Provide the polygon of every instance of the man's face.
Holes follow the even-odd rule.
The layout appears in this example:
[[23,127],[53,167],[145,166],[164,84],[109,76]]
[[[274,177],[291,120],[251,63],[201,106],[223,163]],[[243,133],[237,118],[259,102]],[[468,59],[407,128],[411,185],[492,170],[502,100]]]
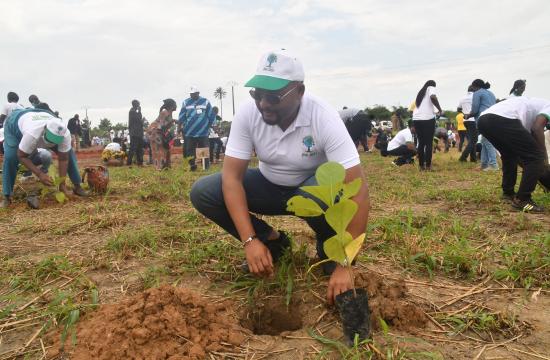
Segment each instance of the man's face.
[[286,119],[294,114],[299,108],[304,91],[304,87],[302,83],[291,83],[278,91],[270,91],[262,89],[254,89],[255,96],[254,98],[257,107],[261,114],[264,122],[269,125],[276,125],[280,124],[282,120]]
[[196,100],[199,98],[199,92],[194,92],[196,93],[191,93],[190,95],[191,99]]

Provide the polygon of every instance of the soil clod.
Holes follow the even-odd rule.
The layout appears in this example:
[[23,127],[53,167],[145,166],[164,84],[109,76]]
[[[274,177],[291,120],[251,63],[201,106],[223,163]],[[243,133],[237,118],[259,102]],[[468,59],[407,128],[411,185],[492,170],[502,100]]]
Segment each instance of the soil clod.
[[[225,304],[213,305],[198,294],[187,289],[164,285],[158,288],[150,289],[116,304],[105,305],[85,318],[77,324],[77,344],[74,348],[68,340],[64,348],[72,360],[93,359],[172,359],[203,359],[207,357],[207,353],[213,351],[224,351],[245,341],[242,329],[224,313]],[[58,357],[61,351],[60,336],[55,333],[52,350],[48,354],[48,358]]]

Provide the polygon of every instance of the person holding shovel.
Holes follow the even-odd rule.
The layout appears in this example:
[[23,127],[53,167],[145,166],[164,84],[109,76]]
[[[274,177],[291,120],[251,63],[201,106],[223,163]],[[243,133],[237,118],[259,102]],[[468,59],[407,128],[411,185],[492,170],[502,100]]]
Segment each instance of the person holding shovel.
[[[344,166],[346,184],[359,177],[363,181],[359,191],[352,199],[358,204],[358,210],[347,229],[354,239],[366,231],[369,208],[369,199],[367,183],[361,167],[357,150],[336,110],[320,99],[305,91],[303,66],[300,61],[285,50],[266,52],[260,59],[255,76],[246,83],[250,90],[251,99],[240,107],[234,118],[225,154],[225,158],[222,172],[200,178],[192,187],[190,198],[196,209],[242,242],[249,271],[258,276],[269,276],[273,274],[274,264],[291,245],[285,232],[275,229],[254,214],[275,215],[292,215],[287,209],[287,200],[298,194],[303,195],[300,186],[316,185],[315,172],[320,165],[328,161],[338,162]],[[324,272],[330,275],[327,292],[327,301],[332,304],[336,296],[353,288],[348,270],[333,262],[322,263]],[[323,216],[303,218],[315,232],[317,241],[317,253],[322,260],[327,258],[323,248],[323,242],[335,234]],[[254,150],[259,160],[259,168],[247,168]]]
[[[75,154],[71,147],[71,135],[64,123],[48,110],[37,108],[28,108],[30,109],[14,110],[7,119],[4,127],[5,133],[4,149],[5,153],[2,175],[3,198],[0,207],[7,208],[10,204],[17,173],[17,169],[20,162],[28,169],[37,176],[42,183],[47,186],[53,186],[53,179],[32,162],[32,157],[39,147],[57,152],[59,163],[58,167],[60,179],[68,175],[73,184],[73,193],[78,196],[84,196],[88,195],[81,187],[81,177],[79,173]],[[68,193],[66,185],[63,181],[59,186],[60,191]],[[38,207],[37,200],[27,203],[34,208]]]

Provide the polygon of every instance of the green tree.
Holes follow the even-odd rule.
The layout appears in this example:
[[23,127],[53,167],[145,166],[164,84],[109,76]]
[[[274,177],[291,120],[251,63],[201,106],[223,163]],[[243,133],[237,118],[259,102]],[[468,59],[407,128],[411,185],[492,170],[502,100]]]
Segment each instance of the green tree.
[[227,93],[222,87],[219,87],[215,89],[214,93],[214,97],[220,101],[220,115],[223,119],[223,98],[226,97]]
[[382,105],[375,105],[372,107],[367,107],[366,110],[370,115],[375,116],[373,117],[379,121],[382,120],[389,120],[391,117],[392,113],[389,109]]
[[105,136],[111,129],[112,128],[112,124],[110,120],[106,118],[102,118],[104,119],[101,119],[99,124],[98,127],[99,132],[100,130],[101,136]]

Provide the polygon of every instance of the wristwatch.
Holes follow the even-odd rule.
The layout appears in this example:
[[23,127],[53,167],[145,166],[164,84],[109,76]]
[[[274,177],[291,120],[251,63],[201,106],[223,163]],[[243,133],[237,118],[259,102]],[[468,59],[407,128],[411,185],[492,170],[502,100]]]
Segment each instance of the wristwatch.
[[249,243],[253,241],[255,239],[259,239],[256,234],[253,234],[251,235],[244,241],[243,246],[245,246]]

